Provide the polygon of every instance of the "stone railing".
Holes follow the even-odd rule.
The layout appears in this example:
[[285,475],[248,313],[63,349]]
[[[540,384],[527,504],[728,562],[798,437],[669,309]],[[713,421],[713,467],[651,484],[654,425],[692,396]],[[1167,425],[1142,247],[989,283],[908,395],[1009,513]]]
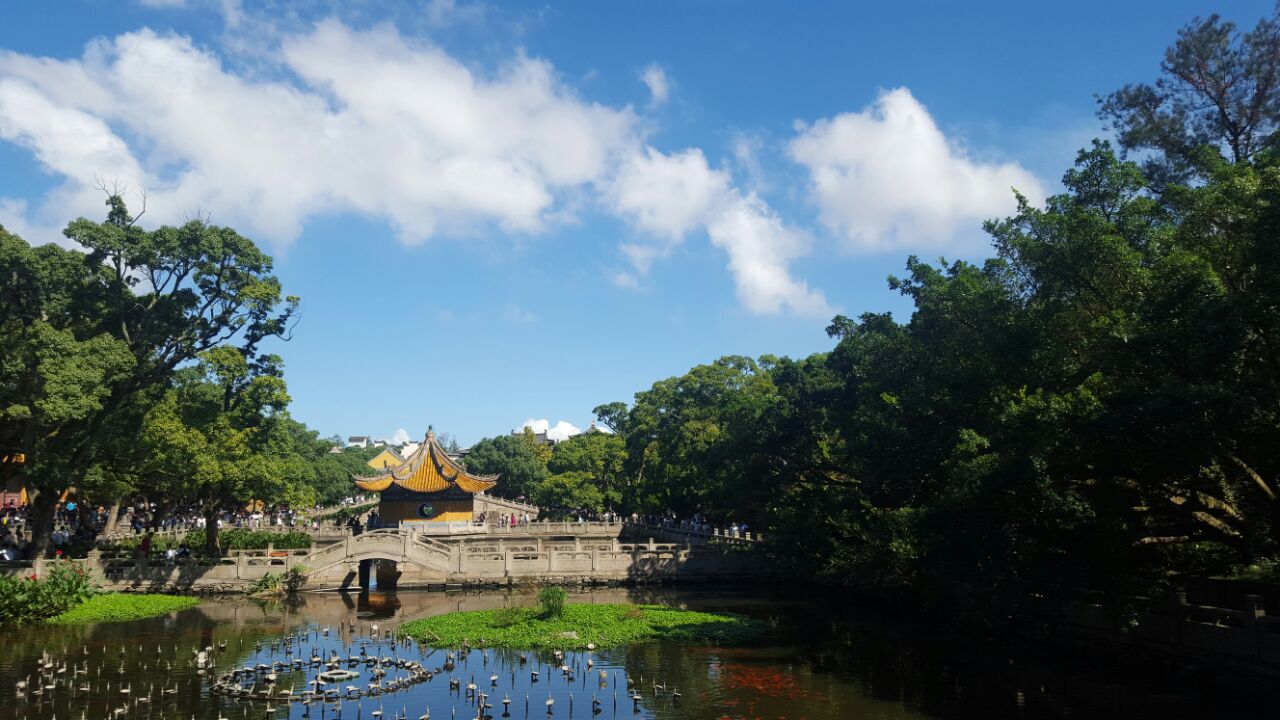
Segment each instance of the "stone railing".
[[535,505],[488,494],[484,493],[477,493],[475,497],[476,501],[504,507],[513,510],[530,513],[536,516],[537,513],[541,512],[541,508]]
[[[219,532],[224,533],[231,530],[250,530],[256,532],[283,533],[295,532],[308,534],[317,539],[339,539],[350,533],[346,526],[335,526],[331,523],[321,523],[319,528],[314,529],[308,524],[299,524],[294,526],[280,525],[241,526],[227,525],[220,527]],[[136,532],[129,528],[121,528],[108,535],[98,535],[98,541],[114,541],[131,539],[141,539],[147,532],[151,532],[154,538],[165,538],[182,539],[189,533],[203,531],[202,527],[177,526]]]
[[413,522],[401,524],[400,529],[432,537],[454,536],[500,535],[505,536],[530,535],[588,535],[617,536],[622,530],[624,526],[622,522],[598,522],[547,521],[543,520],[513,526],[502,524],[479,524],[468,521],[442,522]]
[[748,546],[763,540],[763,534],[748,531],[743,533],[732,530],[713,527],[707,530],[700,530],[673,526],[655,525],[639,522],[626,521],[628,533],[649,534],[663,539],[694,544],[721,544],[735,546]]
[[1280,617],[1266,614],[1262,596],[1247,594],[1239,598],[1240,608],[1227,608],[1188,602],[1186,589],[1177,588],[1169,598],[1132,598],[1138,607],[1136,613],[1128,603],[1110,602],[1101,597],[1086,601],[1072,601],[1067,604],[1065,618],[1071,628],[1078,632],[1119,642],[1144,646],[1175,654],[1231,660],[1253,666],[1265,666],[1273,670],[1280,667]]

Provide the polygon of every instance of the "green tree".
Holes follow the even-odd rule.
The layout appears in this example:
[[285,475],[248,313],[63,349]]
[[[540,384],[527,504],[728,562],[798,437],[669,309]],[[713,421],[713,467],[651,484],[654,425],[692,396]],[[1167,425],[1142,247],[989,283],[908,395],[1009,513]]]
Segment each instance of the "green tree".
[[684,516],[703,511],[723,520],[744,513],[754,516],[763,498],[757,480],[771,456],[760,429],[768,426],[770,414],[779,410],[780,398],[768,368],[747,357],[727,356],[710,364],[697,366],[682,376],[660,381],[637,395],[627,422],[628,471],[636,487],[635,507],[644,512],[671,511]]
[[0,298],[4,340],[0,352],[6,379],[0,383],[0,444],[26,454],[29,462],[19,470],[34,499],[33,550],[46,553],[56,499],[64,488],[83,484],[99,467],[104,448],[130,441],[140,428],[143,416],[178,368],[216,347],[233,344],[251,357],[264,338],[284,336],[297,299],[282,296],[279,282],[271,275],[271,259],[235,231],[194,219],[182,226],[143,230],[118,195],[111,195],[104,223],[80,219],[70,223],[64,233],[86,249],[83,253],[50,246],[31,248],[11,234],[0,232],[0,270],[6,278]]
[[251,362],[238,348],[218,347],[203,354],[197,366],[180,372],[175,386],[147,416],[142,435],[151,476],[167,478],[171,494],[198,502],[206,518],[205,551],[213,556],[219,553],[217,523],[221,511],[240,508],[250,501],[299,497],[291,486],[305,484],[306,464],[294,453],[284,412],[289,400],[280,372],[279,359],[265,355]]
[[[548,463],[548,471],[553,474],[543,485],[549,485],[562,474],[573,474],[574,478],[567,478],[557,483],[559,498],[553,503],[548,500],[546,504],[561,507],[590,509],[596,511],[620,507],[628,484],[626,469],[627,454],[625,442],[618,436],[602,432],[587,432],[572,437],[556,445]],[[572,500],[564,491],[571,487],[582,487],[578,499]],[[547,497],[535,491],[534,497],[541,506],[545,502],[538,497]]]
[[1111,124],[1123,149],[1154,152],[1144,165],[1148,175],[1159,184],[1180,183],[1201,174],[1200,150],[1207,147],[1234,162],[1246,162],[1259,151],[1274,147],[1273,137],[1280,121],[1280,18],[1274,15],[1261,19],[1252,31],[1241,34],[1231,22],[1222,21],[1218,15],[1195,19],[1179,31],[1177,40],[1165,53],[1159,78],[1153,83],[1130,84],[1099,99],[1099,115]]
[[599,512],[605,509],[606,501],[603,493],[591,473],[579,471],[567,471],[549,476],[533,489],[532,500],[544,510],[576,510],[581,509]]
[[496,437],[483,439],[473,445],[465,460],[467,470],[479,474],[496,474],[500,476],[496,491],[501,495],[509,497],[529,497],[547,476],[547,467],[521,435],[501,435]]
[[618,435],[625,436],[629,428],[630,411],[626,403],[616,401],[595,407],[592,411],[599,423]]

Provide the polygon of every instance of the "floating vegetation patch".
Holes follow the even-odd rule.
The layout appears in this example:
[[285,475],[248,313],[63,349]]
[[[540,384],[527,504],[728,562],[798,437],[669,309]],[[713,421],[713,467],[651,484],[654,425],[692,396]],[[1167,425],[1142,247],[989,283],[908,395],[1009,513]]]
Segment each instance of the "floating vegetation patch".
[[650,605],[641,606],[614,604],[603,605],[565,604],[558,616],[550,616],[532,608],[521,608],[450,613],[411,621],[402,626],[402,634],[433,647],[454,647],[469,643],[480,646],[526,649],[591,649],[658,641],[737,645],[754,642],[767,634],[768,627],[764,622],[740,615],[707,613]]
[[64,624],[127,621],[165,615],[171,612],[188,609],[199,605],[201,599],[192,597],[151,594],[138,594],[112,593],[92,597],[79,605],[49,619],[49,623]]

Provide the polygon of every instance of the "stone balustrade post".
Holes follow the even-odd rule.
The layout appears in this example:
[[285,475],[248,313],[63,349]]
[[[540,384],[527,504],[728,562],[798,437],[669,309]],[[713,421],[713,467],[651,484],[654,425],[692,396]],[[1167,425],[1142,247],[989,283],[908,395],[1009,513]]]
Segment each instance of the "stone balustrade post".
[[651,536],[648,540],[648,549],[651,551],[656,550],[655,539]]
[[1250,653],[1255,656],[1260,655],[1262,636],[1262,624],[1259,620],[1266,615],[1263,596],[1254,594],[1244,595],[1245,606],[1244,615],[1244,629],[1247,633]]
[[593,546],[591,549],[591,569],[593,573],[599,572],[599,550],[598,546]]
[[1171,600],[1170,614],[1171,624],[1171,641],[1176,645],[1181,643],[1183,635],[1183,625],[1186,613],[1187,593],[1185,586],[1177,586],[1174,590]]

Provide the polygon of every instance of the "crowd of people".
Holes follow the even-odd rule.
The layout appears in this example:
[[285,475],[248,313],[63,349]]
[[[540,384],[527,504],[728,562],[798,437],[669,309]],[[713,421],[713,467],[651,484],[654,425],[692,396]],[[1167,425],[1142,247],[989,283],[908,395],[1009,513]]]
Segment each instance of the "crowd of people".
[[478,525],[491,525],[514,528],[519,527],[527,527],[531,520],[530,515],[526,512],[520,514],[514,513],[505,514],[487,511],[483,511],[477,515],[475,522]]
[[632,513],[632,521],[657,527],[669,528],[707,535],[711,535],[721,528],[726,536],[737,538],[745,537],[749,530],[749,526],[745,523],[731,521],[726,525],[721,526],[713,525],[703,514],[698,513],[688,518],[680,518],[674,513],[666,513],[642,515]]
[[[53,525],[50,535],[50,543],[56,556],[68,555],[74,546],[86,547],[92,544],[98,528],[82,511],[76,502],[72,500],[58,505],[54,514]],[[30,520],[28,507],[11,500],[0,510],[0,561],[12,561],[29,559]]]
[[[73,497],[57,504],[49,541],[56,558],[91,548],[107,528],[114,528],[113,535],[123,532],[142,537],[154,532],[170,530],[203,530],[208,520],[198,506],[166,507],[156,502],[139,501],[133,504],[123,504],[118,508],[114,523],[110,523],[112,507],[83,505]],[[253,528],[282,527],[319,529],[320,519],[305,519],[303,511],[281,506],[270,508],[245,508],[220,512],[217,520],[219,528]],[[10,499],[0,509],[0,561],[30,560],[30,507]],[[343,500],[343,505],[354,505],[365,499],[357,495]],[[335,517],[334,524],[340,526],[345,521]]]
[[27,518],[27,506],[20,506],[11,500],[0,512],[0,559],[5,561],[20,560],[26,558],[27,544],[25,537]]

